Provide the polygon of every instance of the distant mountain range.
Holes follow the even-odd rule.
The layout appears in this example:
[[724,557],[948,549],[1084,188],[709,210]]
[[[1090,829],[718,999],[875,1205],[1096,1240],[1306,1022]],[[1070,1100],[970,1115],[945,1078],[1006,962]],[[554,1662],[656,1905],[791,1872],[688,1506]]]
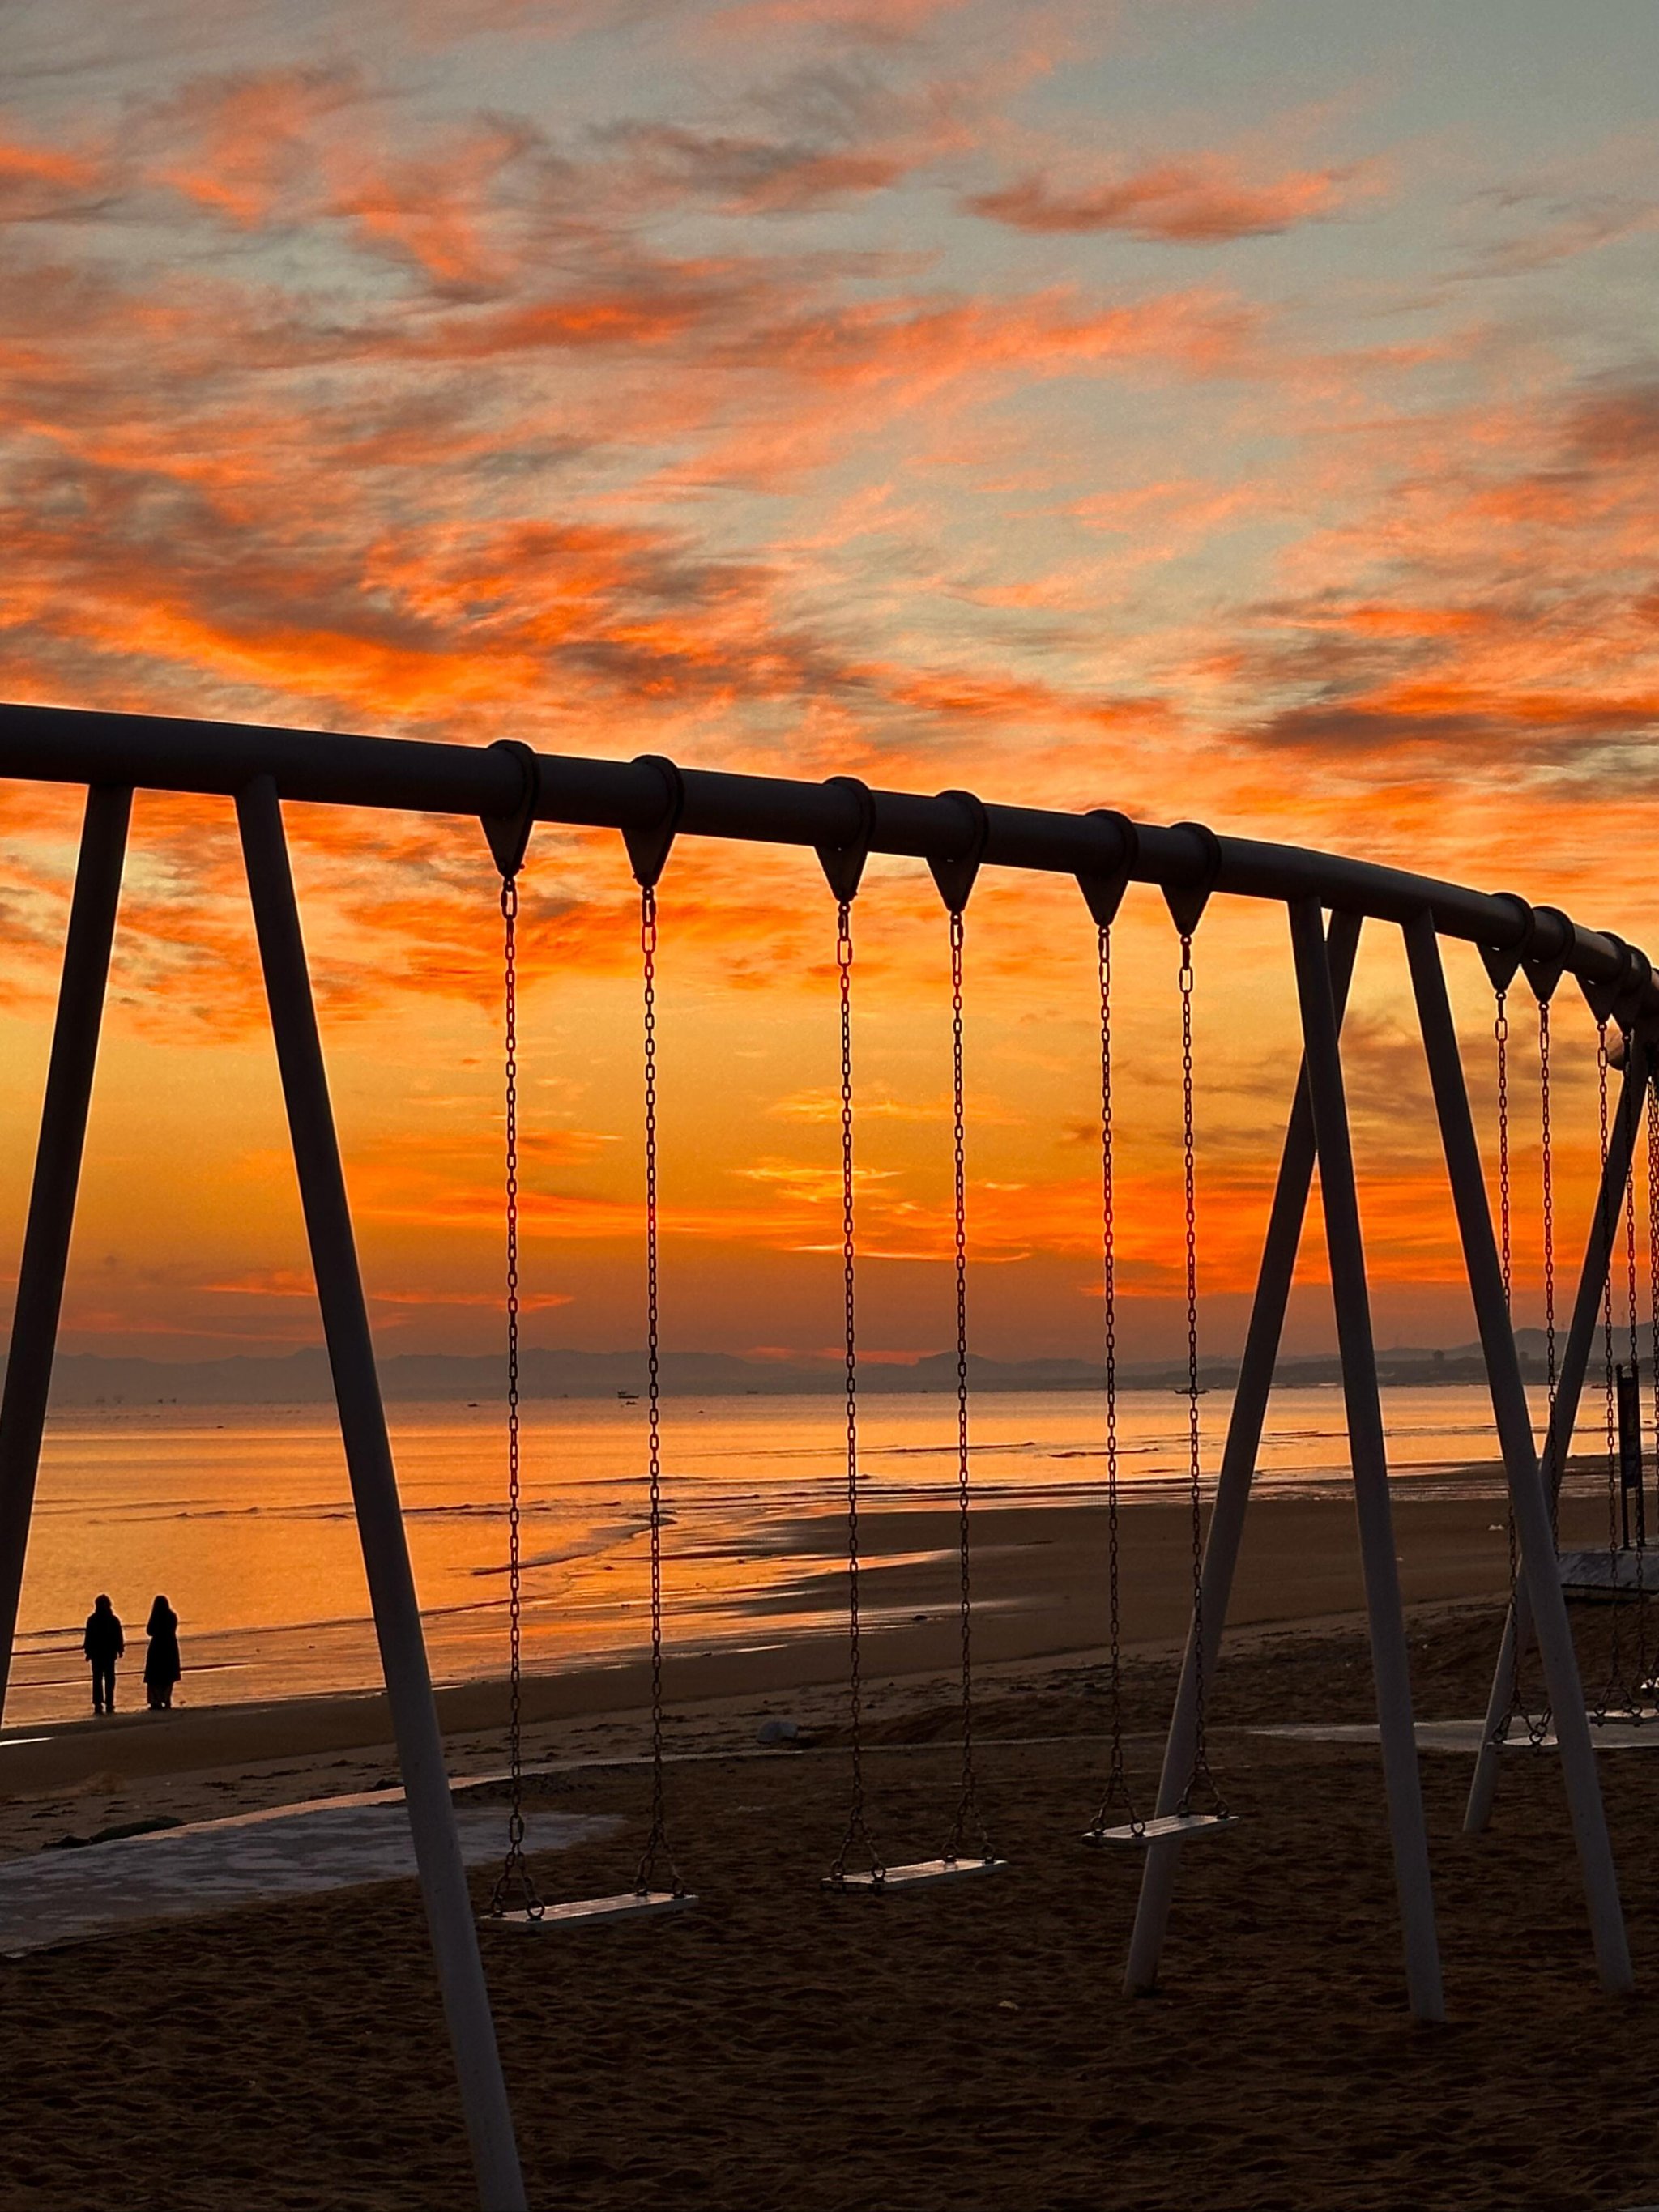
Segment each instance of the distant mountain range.
[[[179,1363],[80,1353],[58,1358],[52,1396],[58,1406],[191,1404],[306,1404],[328,1401],[332,1393],[326,1354],[319,1348],[289,1354]],[[661,1362],[663,1389],[672,1397],[827,1394],[840,1389],[838,1364],[752,1359],[720,1352],[669,1352]],[[527,1398],[606,1399],[643,1393],[646,1380],[644,1352],[531,1350],[521,1358],[521,1390]],[[380,1361],[381,1384],[387,1400],[467,1403],[493,1401],[505,1388],[501,1357],[397,1353]],[[969,1382],[977,1392],[1093,1389],[1102,1380],[1098,1364],[1074,1358],[1004,1361],[975,1355],[969,1359]],[[1470,1382],[1485,1374],[1477,1345],[1444,1349],[1392,1349],[1377,1355],[1381,1380],[1395,1386]],[[868,1394],[946,1392],[955,1388],[955,1354],[943,1352],[907,1364],[871,1363],[860,1369],[860,1391]],[[1280,1385],[1322,1385],[1340,1381],[1334,1354],[1282,1358],[1276,1376]],[[1120,1380],[1129,1389],[1172,1389],[1185,1383],[1184,1363],[1162,1361],[1124,1365]],[[1516,1338],[1528,1379],[1543,1379],[1546,1342],[1541,1330],[1522,1329]],[[1204,1362],[1200,1378],[1206,1388],[1227,1388],[1236,1379],[1237,1360]]]

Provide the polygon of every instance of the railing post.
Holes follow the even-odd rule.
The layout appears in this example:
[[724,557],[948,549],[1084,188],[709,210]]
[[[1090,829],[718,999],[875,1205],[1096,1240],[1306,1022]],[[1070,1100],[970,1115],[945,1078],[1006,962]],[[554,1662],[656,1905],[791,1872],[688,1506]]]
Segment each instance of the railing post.
[[416,1860],[457,2069],[483,2212],[523,2212],[526,2201],[455,1820],[383,1407],[276,782],[262,776],[237,797],[237,811],[301,1199]]
[[3,1714],[60,1316],[132,800],[131,788],[95,786],[88,793],[16,1295],[0,1420],[0,1712]]
[[1407,1986],[1413,2013],[1424,2023],[1443,2021],[1443,2000],[1419,1770],[1412,1711],[1407,1649],[1389,1495],[1386,1451],[1354,1173],[1333,995],[1318,902],[1308,896],[1292,901],[1289,909],[1341,1364],[1393,1852],[1403,1929]]
[[[1204,1638],[1202,1679],[1213,1683],[1316,1160],[1314,1130],[1304,1063],[1294,1091],[1206,1544],[1200,1608]],[[1126,1974],[1126,1995],[1145,1995],[1156,1988],[1182,1845],[1176,1841],[1147,1846]],[[1156,1805],[1158,1816],[1176,1812],[1186,1786],[1195,1747],[1197,1668],[1196,1624],[1189,1633],[1166,1744]],[[1361,927],[1359,916],[1340,911],[1332,918],[1326,945],[1338,1024],[1346,1006]]]
[[[1600,1321],[1614,1226],[1621,1218],[1626,1188],[1632,1169],[1635,1133],[1651,1075],[1647,1051],[1633,1048],[1625,1068],[1618,1107],[1590,1225],[1572,1316],[1563,1352],[1540,1474],[1547,1507],[1554,1509],[1569,1457],[1588,1362]],[[1524,1565],[1505,1619],[1463,1822],[1465,1833],[1483,1833],[1490,1820],[1501,1753],[1500,1735],[1510,1708],[1518,1658],[1524,1661],[1533,1630],[1533,1610]],[[1559,1586],[1559,1567],[1552,1545],[1551,1571]]]

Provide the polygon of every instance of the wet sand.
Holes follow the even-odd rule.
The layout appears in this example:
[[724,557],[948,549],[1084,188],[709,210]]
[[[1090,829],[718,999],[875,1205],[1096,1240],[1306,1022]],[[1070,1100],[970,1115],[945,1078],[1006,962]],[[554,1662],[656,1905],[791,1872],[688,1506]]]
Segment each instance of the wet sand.
[[[839,1901],[817,1888],[846,1816],[840,1692],[810,1670],[840,1662],[831,1638],[751,1654],[747,1680],[722,1676],[744,1654],[677,1665],[671,1750],[671,1834],[701,1905],[678,1919],[486,1946],[534,2205],[586,2208],[718,2207],[724,2212],[1146,2207],[1612,2207],[1659,2197],[1659,2134],[1644,2094],[1655,1999],[1608,2002],[1595,1985],[1559,1780],[1548,1757],[1514,1754],[1487,1839],[1458,1833],[1468,1759],[1424,1759],[1451,2024],[1418,2030],[1405,2011],[1380,1775],[1374,1750],[1262,1738],[1255,1725],[1371,1715],[1364,1635],[1353,1620],[1350,1510],[1276,1500],[1255,1515],[1235,1639],[1212,1709],[1215,1761],[1241,1826],[1188,1852],[1162,1995],[1131,2003],[1117,1994],[1139,1863],[1079,1847],[1106,1764],[1102,1673],[1086,1638],[1091,1532],[1045,1514],[987,1531],[976,1565],[989,1587],[978,1705],[980,1793],[1006,1874],[909,1898]],[[0,2199],[6,2206],[447,2207],[471,2201],[464,2141],[416,1895],[403,1881],[109,1936],[1,1967],[9,2087]],[[8,1751],[3,1845],[15,1852],[106,1814],[219,1812],[372,1784],[391,1771],[374,1699],[65,1729]],[[1489,1503],[1424,1499],[1397,1515],[1421,1717],[1477,1711],[1490,1668],[1505,1547]],[[957,1805],[957,1717],[942,1620],[895,1627],[871,1674],[871,1821],[891,1862],[939,1850]],[[538,1863],[550,1894],[625,1887],[647,1799],[633,1673],[538,1683],[532,1756],[594,1763],[533,1783],[548,1805],[626,1818],[628,1842],[588,1844]],[[1138,1507],[1126,1725],[1140,1786],[1154,1774],[1183,1592],[1178,1514]],[[1659,1989],[1659,1761],[1602,1760],[1641,1987]],[[934,1525],[883,1531],[896,1606],[928,1611],[947,1591]],[[453,1771],[487,1773],[501,1759],[484,1685],[448,1703]],[[813,1747],[760,1753],[755,1729],[768,1712],[798,1717]],[[1578,1613],[1587,1674],[1595,1676],[1606,1618]],[[1030,1639],[1033,1656],[995,1650],[999,1630]]]
[[[16,1726],[0,1735],[0,1849],[6,1840],[4,1800],[87,1790],[100,1777],[114,1784],[279,1762],[303,1778],[295,1763],[362,1754],[352,1767],[384,1765],[392,1734],[383,1695],[364,1692],[239,1705],[196,1705],[187,1674],[178,1711],[162,1718],[146,1713],[133,1668],[121,1687],[135,1708],[108,1720]],[[1108,1518],[1101,1504],[976,1506],[972,1520],[975,1662],[989,1669],[1047,1656],[1097,1654],[1104,1644]],[[804,1555],[800,1572],[751,1606],[752,1637],[742,1642],[672,1644],[668,1694],[676,1706],[756,1708],[756,1702],[832,1689],[845,1678],[845,1570],[821,1564],[832,1547],[820,1522],[777,1539]],[[866,1667],[871,1676],[924,1679],[955,1666],[958,1637],[957,1525],[954,1513],[937,1508],[866,1513],[863,1528]],[[1352,1506],[1346,1500],[1279,1496],[1253,1504],[1229,1620],[1235,1628],[1352,1616],[1364,1605]],[[1456,1478],[1399,1486],[1395,1526],[1403,1593],[1415,1605],[1495,1595],[1508,1585],[1503,1507]],[[1122,1542],[1122,1632],[1129,1646],[1149,1654],[1173,1650],[1183,1636],[1190,1602],[1190,1515],[1185,1505],[1163,1499],[1125,1506]],[[595,1718],[635,1717],[648,1696],[647,1665],[640,1658],[533,1677],[526,1685],[525,1710],[539,1750],[556,1751],[571,1727]],[[441,1686],[437,1696],[444,1729],[473,1770],[498,1765],[507,1698],[500,1679]],[[1563,1532],[1595,1530],[1594,1505],[1568,1508]],[[805,1613],[821,1625],[805,1633],[774,1630],[774,1616]],[[671,1637],[674,1566],[666,1564]]]

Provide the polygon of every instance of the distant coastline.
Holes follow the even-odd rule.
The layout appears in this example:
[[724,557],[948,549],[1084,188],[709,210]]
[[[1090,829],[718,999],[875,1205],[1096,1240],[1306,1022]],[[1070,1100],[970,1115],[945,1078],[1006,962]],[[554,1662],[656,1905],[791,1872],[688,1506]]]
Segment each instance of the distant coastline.
[[[330,1402],[332,1390],[326,1355],[319,1347],[291,1353],[179,1362],[84,1353],[60,1356],[53,1370],[52,1404],[58,1408],[161,1405],[291,1405]],[[725,1352],[667,1353],[661,1364],[664,1391],[674,1397],[786,1396],[835,1393],[840,1386],[838,1365],[746,1358]],[[522,1356],[521,1391],[527,1399],[609,1399],[644,1391],[644,1352],[530,1350]],[[466,1403],[495,1397],[503,1385],[500,1357],[403,1353],[386,1357],[380,1364],[383,1392],[390,1401]],[[1076,1358],[1005,1361],[975,1355],[969,1364],[976,1392],[1094,1390],[1101,1385],[1098,1364]],[[1485,1379],[1479,1346],[1472,1344],[1443,1349],[1407,1348],[1379,1352],[1379,1375],[1385,1387],[1465,1385]],[[860,1392],[869,1395],[943,1392],[955,1387],[955,1355],[942,1352],[908,1364],[870,1363],[860,1370]],[[1341,1379],[1335,1354],[1281,1358],[1275,1377],[1279,1387],[1322,1387]],[[1185,1364],[1170,1361],[1127,1364],[1120,1371],[1121,1387],[1143,1390],[1177,1389],[1185,1382]],[[1541,1330],[1522,1329],[1516,1339],[1527,1380],[1544,1380],[1545,1340]],[[1205,1361],[1200,1377],[1205,1389],[1229,1389],[1237,1378],[1237,1360]]]

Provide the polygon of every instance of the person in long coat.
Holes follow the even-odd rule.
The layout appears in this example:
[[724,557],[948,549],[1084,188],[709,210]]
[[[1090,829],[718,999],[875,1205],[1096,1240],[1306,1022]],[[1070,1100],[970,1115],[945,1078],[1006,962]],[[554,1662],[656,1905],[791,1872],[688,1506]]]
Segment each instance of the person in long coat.
[[116,1662],[125,1652],[122,1622],[114,1613],[109,1595],[98,1594],[94,1612],[87,1620],[83,1639],[83,1653],[91,1665],[94,1710],[96,1714],[113,1713],[115,1707]]
[[173,1690],[181,1675],[177,1616],[164,1595],[156,1595],[147,1622],[148,1647],[144,1668],[144,1679],[149,1705],[153,1711],[171,1710]]

